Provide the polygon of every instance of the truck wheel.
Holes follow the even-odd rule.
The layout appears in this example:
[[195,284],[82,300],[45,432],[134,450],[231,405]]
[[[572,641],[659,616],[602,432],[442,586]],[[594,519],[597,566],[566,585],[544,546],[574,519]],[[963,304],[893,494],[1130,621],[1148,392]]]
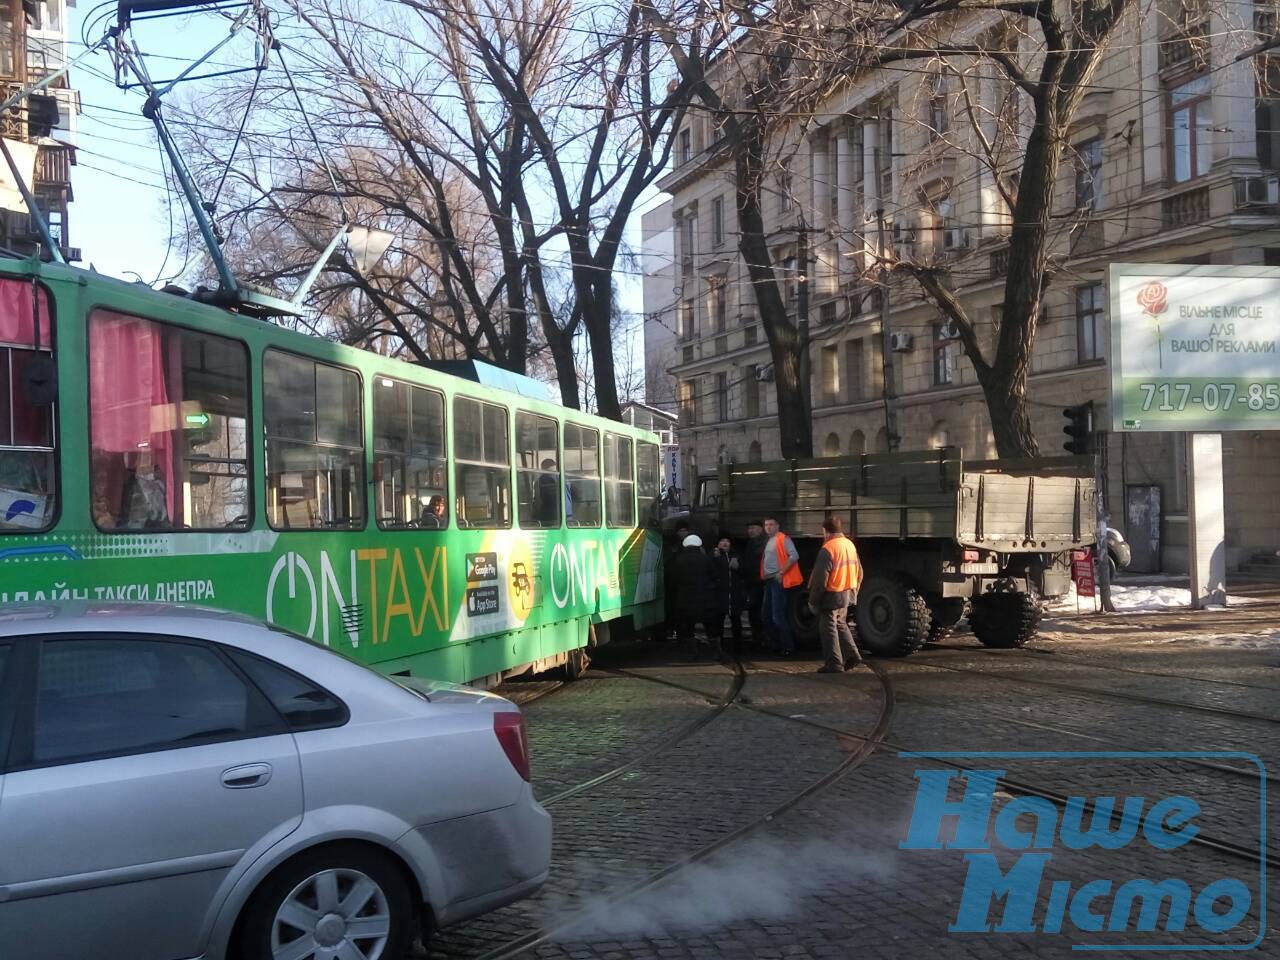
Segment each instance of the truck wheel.
[[975,635],[984,646],[991,648],[1021,648],[1036,635],[1042,612],[1039,602],[1035,596],[1019,592],[986,594],[973,600],[969,621]]
[[930,630],[930,612],[924,597],[917,589],[904,579],[886,576],[869,576],[859,589],[856,610],[856,637],[860,649],[872,655],[894,657],[911,655],[921,648],[928,638]]
[[964,598],[945,598],[934,605],[930,608],[931,624],[928,639],[928,643],[939,643],[949,637],[955,627],[964,616],[965,602]]
[[794,638],[798,646],[812,647],[818,645],[820,638],[818,617],[808,608],[808,591],[802,588],[792,590],[788,599],[788,613]]

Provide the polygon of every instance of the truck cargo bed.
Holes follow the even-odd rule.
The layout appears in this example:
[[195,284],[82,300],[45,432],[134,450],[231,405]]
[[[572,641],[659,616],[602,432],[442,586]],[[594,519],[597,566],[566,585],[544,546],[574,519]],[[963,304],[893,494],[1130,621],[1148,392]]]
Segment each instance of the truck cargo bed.
[[1095,542],[1096,487],[1090,459],[1068,458],[964,462],[959,448],[949,447],[937,450],[721,466],[720,471],[720,519],[728,534],[741,536],[749,522],[771,514],[791,535],[821,537],[821,523],[827,515],[840,516],[854,539],[939,539],[1002,552],[1056,551]]

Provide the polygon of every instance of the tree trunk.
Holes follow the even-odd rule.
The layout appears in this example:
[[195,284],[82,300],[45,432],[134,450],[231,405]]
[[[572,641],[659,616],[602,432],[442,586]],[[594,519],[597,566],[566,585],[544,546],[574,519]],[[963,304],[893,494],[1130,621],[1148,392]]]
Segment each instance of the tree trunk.
[[994,369],[988,373],[981,383],[990,419],[998,457],[1005,458],[1038,457],[1038,446],[1031,423],[1027,393],[1027,369],[1025,365],[1010,373],[1002,373]]
[[582,306],[584,324],[587,334],[595,382],[596,414],[606,418],[621,421],[622,417],[617,389],[613,339],[611,279],[596,280],[592,285],[593,295]]
[[772,265],[772,257],[768,247],[761,207],[764,147],[761,137],[757,135],[736,152],[736,201],[740,226],[739,249],[748,268],[757,307],[771,350],[777,401],[782,455],[786,459],[809,458],[813,456],[812,423],[805,408],[800,359],[801,344],[798,329],[791,323]]

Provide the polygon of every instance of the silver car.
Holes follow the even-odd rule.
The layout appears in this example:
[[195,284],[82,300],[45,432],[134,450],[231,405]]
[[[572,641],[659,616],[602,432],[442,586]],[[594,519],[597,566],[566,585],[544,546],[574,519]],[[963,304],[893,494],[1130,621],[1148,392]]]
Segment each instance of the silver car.
[[237,616],[207,610],[105,604],[9,607],[0,613],[0,929],[4,953],[42,959],[104,957],[143,960],[236,956],[251,960],[399,960],[418,931],[457,922],[531,893],[543,883],[550,865],[550,817],[532,797],[523,717],[501,697],[451,685],[388,678],[322,647]]

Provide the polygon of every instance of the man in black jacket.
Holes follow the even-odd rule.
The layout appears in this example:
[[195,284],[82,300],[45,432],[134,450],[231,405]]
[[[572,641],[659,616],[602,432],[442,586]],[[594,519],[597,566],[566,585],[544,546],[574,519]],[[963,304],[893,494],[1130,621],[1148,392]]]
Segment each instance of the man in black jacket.
[[763,584],[760,578],[760,568],[763,551],[767,541],[762,524],[758,521],[751,521],[747,526],[747,541],[742,553],[739,566],[739,578],[749,622],[752,641],[758,649],[764,641],[764,635],[761,617],[763,598]]
[[695,632],[696,624],[702,625],[713,656],[718,659],[721,654],[720,642],[723,628],[723,614],[716,620],[716,589],[717,575],[712,560],[703,549],[701,538],[696,535],[688,535],[683,541],[682,547],[671,563],[671,613],[676,625],[678,639],[685,647],[691,659],[696,658],[698,650]]

